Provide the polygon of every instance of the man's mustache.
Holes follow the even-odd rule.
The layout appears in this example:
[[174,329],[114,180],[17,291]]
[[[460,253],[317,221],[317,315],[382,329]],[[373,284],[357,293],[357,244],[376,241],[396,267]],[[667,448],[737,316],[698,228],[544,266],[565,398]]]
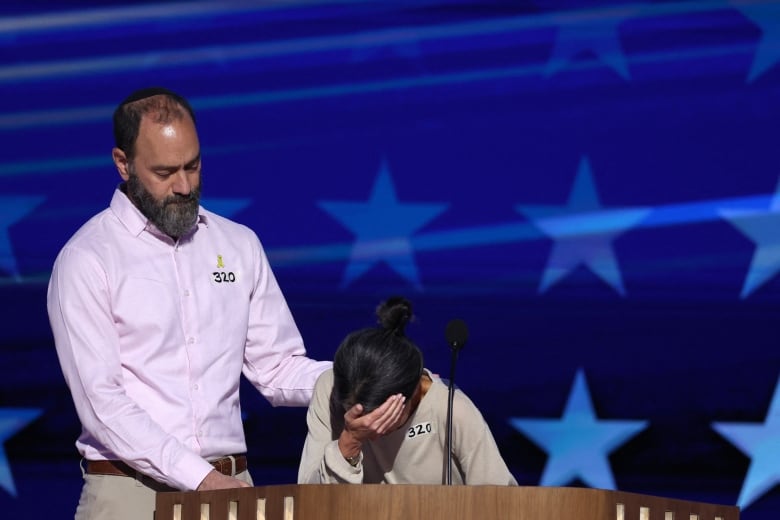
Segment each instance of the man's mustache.
[[176,204],[187,204],[195,202],[198,202],[198,197],[193,194],[188,195],[176,195],[168,197],[163,201],[165,206]]

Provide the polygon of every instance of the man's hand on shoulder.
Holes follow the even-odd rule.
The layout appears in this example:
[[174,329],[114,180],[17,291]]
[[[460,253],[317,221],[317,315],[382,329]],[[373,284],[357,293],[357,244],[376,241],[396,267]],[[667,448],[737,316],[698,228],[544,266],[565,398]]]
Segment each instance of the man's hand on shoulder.
[[215,469],[209,472],[197,488],[197,491],[203,491],[234,488],[243,487],[251,487],[250,484],[231,476],[224,475]]

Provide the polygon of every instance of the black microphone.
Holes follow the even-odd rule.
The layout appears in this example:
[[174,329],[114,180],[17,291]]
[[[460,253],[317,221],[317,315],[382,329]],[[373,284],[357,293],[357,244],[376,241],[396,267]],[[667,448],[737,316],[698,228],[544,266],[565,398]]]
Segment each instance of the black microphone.
[[465,322],[459,319],[453,319],[446,325],[445,336],[448,343],[452,349],[456,349],[458,350],[463,347],[468,338],[468,328]]
[[464,346],[468,338],[468,329],[465,322],[459,319],[453,319],[447,325],[445,331],[445,336],[451,350],[451,362],[450,375],[448,387],[448,405],[446,421],[447,434],[446,435],[447,442],[446,473],[446,485],[452,485],[452,414],[453,404],[455,371],[458,353]]

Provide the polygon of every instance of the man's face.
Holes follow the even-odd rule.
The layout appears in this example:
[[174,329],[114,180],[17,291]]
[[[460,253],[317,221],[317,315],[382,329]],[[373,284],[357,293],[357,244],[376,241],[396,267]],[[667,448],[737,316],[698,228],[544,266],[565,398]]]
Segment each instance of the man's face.
[[120,173],[127,183],[127,194],[140,211],[161,231],[174,238],[180,237],[190,230],[197,220],[201,183],[201,167],[199,143],[194,124],[189,116],[164,123],[155,122],[153,117],[147,115],[142,118],[136,143],[134,160],[126,163],[125,171],[118,163]]
[[195,223],[198,215],[200,192],[200,184],[192,189],[188,195],[173,194],[159,200],[148,190],[139,176],[135,172],[131,165],[131,174],[127,181],[127,194],[140,210],[159,230],[168,235],[175,238],[181,237],[189,231]]

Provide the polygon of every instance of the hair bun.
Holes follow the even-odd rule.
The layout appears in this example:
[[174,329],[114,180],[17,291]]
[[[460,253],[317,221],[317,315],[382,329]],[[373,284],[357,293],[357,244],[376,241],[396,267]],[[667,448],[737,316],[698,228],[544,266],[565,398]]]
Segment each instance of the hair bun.
[[405,328],[408,322],[413,319],[412,306],[410,302],[404,297],[397,296],[389,298],[377,307],[376,312],[378,319],[378,323],[385,329],[396,332],[401,335],[404,335]]

